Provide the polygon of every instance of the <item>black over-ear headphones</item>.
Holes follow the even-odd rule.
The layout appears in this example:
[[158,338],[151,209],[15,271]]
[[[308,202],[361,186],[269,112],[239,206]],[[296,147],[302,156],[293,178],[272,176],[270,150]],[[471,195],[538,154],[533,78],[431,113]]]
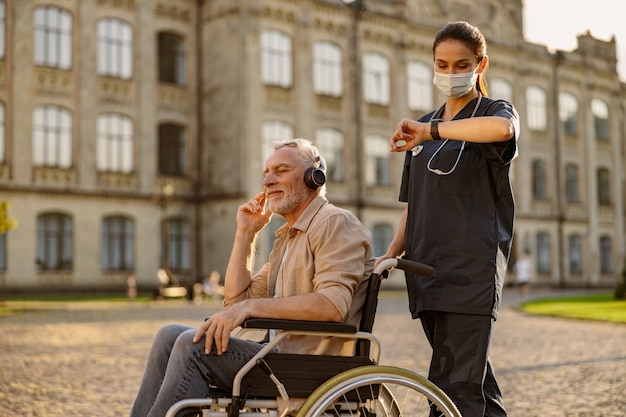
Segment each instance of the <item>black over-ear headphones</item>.
[[304,179],[305,183],[309,188],[313,190],[317,190],[325,184],[326,180],[326,176],[325,172],[326,170],[326,166],[325,161],[321,155],[319,155],[319,161],[320,163],[319,168],[311,167],[307,168],[304,175]]

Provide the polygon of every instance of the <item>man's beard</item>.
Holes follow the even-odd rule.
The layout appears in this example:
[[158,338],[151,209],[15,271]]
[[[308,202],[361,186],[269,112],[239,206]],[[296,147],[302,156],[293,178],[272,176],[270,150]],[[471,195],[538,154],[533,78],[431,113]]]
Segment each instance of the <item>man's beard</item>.
[[299,187],[297,189],[293,189],[290,193],[283,191],[283,198],[277,201],[273,201],[270,199],[269,203],[269,207],[272,212],[281,215],[293,211],[300,203],[306,199],[308,195],[306,191]]

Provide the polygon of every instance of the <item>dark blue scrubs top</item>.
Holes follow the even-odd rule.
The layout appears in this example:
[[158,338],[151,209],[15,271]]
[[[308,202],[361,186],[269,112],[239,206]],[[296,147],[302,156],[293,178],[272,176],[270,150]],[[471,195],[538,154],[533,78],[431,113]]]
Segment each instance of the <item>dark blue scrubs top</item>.
[[[443,145],[431,161],[430,168],[447,172],[453,167],[461,149],[462,142],[456,140],[424,141],[423,150],[416,156],[407,151],[399,200],[409,203],[405,235],[405,257],[435,266],[435,273],[433,277],[407,276],[410,309],[414,319],[423,311],[432,310],[446,312],[497,316],[513,233],[514,201],[509,178],[510,163],[517,156],[517,140],[519,133],[519,117],[514,107],[509,102],[482,97],[474,117],[497,116],[509,119],[514,125],[514,137],[505,142],[482,144],[466,142],[457,166],[450,175],[438,175],[428,170],[428,162],[435,152]],[[454,119],[470,118],[478,99],[473,99]],[[429,121],[435,111],[419,119],[420,123]],[[439,117],[440,108],[434,118]]]

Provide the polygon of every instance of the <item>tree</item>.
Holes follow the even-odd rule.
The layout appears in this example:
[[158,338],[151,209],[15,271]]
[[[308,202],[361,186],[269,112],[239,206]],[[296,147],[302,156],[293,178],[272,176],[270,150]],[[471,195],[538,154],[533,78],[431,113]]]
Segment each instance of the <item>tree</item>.
[[0,201],[0,234],[4,234],[9,230],[13,229],[17,227],[17,220],[8,216],[9,203],[5,201]]

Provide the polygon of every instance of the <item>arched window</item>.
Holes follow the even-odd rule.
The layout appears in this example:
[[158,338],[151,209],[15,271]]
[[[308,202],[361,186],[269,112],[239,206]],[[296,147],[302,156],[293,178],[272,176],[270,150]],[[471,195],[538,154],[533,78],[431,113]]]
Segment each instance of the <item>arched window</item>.
[[181,85],[186,85],[186,48],[184,38],[175,34],[161,31],[158,35],[158,59],[159,81]]
[[423,111],[431,109],[433,106],[433,82],[432,65],[419,61],[410,61],[407,66],[408,96],[408,105],[411,110],[419,110]]
[[537,86],[528,86],[526,92],[528,126],[531,130],[544,131],[546,130],[547,122],[547,118],[546,95],[544,90]]
[[569,136],[578,136],[578,102],[576,98],[572,93],[562,92],[559,96],[559,104],[560,120],[563,126],[564,133]]
[[537,270],[539,273],[546,274],[551,272],[551,255],[550,238],[549,234],[544,232],[539,232],[536,237],[537,241]]
[[606,206],[611,204],[610,185],[610,176],[608,168],[598,168],[597,173],[598,204],[601,205]]
[[611,237],[607,236],[601,236],[600,239],[600,272],[604,274],[613,272],[612,261],[612,241]]
[[329,181],[338,182],[343,181],[344,136],[339,130],[332,128],[321,128],[317,130],[315,143],[320,153],[324,158],[326,162],[326,176]]
[[133,169],[133,124],[131,119],[123,115],[112,113],[99,115],[97,123],[97,169],[101,171],[130,173]]
[[43,166],[65,168],[70,168],[72,161],[72,115],[70,111],[64,108],[54,105],[45,105],[36,107],[33,113],[33,163],[37,166]]
[[502,99],[512,103],[513,100],[513,93],[512,86],[510,82],[504,79],[500,78],[493,78],[489,84],[490,96],[495,99]]
[[111,18],[108,18],[99,20],[97,29],[98,35],[98,74],[103,75],[128,79],[132,77],[133,61],[133,38],[131,25],[119,19]]
[[66,69],[71,68],[72,62],[72,17],[70,13],[57,7],[51,6],[42,6],[36,8],[34,12],[34,61],[36,65]]
[[575,234],[568,237],[568,246],[569,272],[572,274],[578,274],[582,273],[582,240],[580,235]]
[[261,74],[263,83],[283,87],[290,87],[292,84],[292,41],[290,36],[278,30],[266,30],[261,33]]
[[73,269],[73,225],[72,218],[67,215],[56,213],[46,213],[38,216],[37,221],[37,267],[38,271],[68,271]]
[[278,120],[269,120],[263,123],[262,130],[263,149],[262,150],[262,164],[264,165],[266,160],[273,151],[274,150],[273,143],[275,141],[279,141],[290,140],[294,138],[293,127],[288,123]]
[[186,133],[184,127],[179,125],[167,123],[159,124],[159,171],[161,174],[175,176],[184,176],[187,171],[187,146]]
[[384,255],[388,247],[392,240],[394,235],[392,226],[388,224],[384,223],[378,223],[373,226],[372,230],[373,248],[374,252],[374,256],[380,256]]
[[609,112],[608,107],[605,101],[600,99],[596,98],[592,100],[591,105],[592,114],[594,119],[594,125],[595,135],[597,140],[609,140],[609,122],[608,124]]
[[102,225],[101,256],[101,268],[105,271],[130,271],[134,269],[134,223],[132,219],[121,216],[112,216],[103,218]]
[[390,78],[389,61],[387,57],[379,53],[371,53],[365,53],[363,60],[363,66],[364,100],[369,103],[384,105],[388,105],[390,101]]
[[533,198],[536,200],[548,200],[547,182],[547,178],[546,165],[545,161],[541,160],[534,160],[532,163],[532,186]]
[[342,53],[340,47],[333,43],[327,41],[315,42],[313,51],[314,57],[314,91],[319,94],[323,94],[337,97],[342,95],[343,91],[342,66]]
[[165,220],[164,231],[166,238],[161,241],[167,246],[162,249],[161,254],[168,254],[162,258],[162,264],[164,268],[168,268],[173,271],[183,272],[191,270],[191,253],[190,249],[191,240],[189,223],[186,219],[178,218],[170,218]]
[[365,179],[367,185],[387,186],[391,185],[390,174],[390,156],[388,139],[386,137],[379,135],[368,135],[365,140],[366,146],[366,154]]
[[565,169],[565,174],[566,198],[567,202],[572,203],[577,203],[580,201],[579,194],[579,173],[578,166],[574,163],[567,163]]

